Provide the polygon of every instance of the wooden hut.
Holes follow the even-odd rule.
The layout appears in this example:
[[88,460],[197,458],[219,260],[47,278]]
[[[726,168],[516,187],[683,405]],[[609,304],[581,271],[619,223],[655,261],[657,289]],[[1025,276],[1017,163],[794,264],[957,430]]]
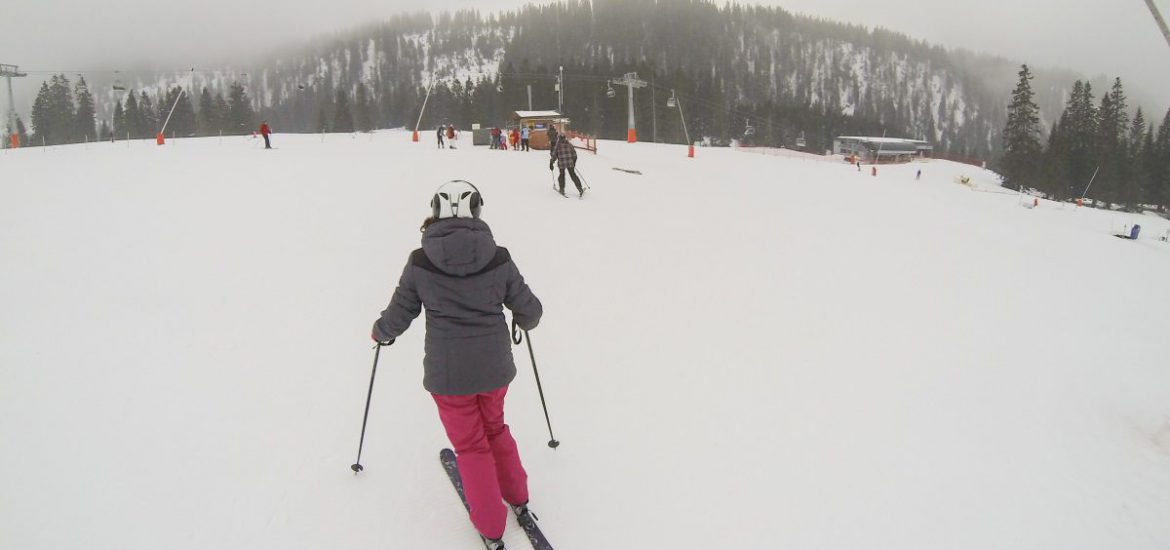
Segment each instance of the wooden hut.
[[555,126],[558,132],[565,133],[568,129],[570,120],[558,112],[553,110],[544,111],[515,111],[512,115],[512,121],[515,126],[522,127],[528,127],[530,131],[529,144],[531,149],[546,150],[550,148],[548,133],[550,127]]

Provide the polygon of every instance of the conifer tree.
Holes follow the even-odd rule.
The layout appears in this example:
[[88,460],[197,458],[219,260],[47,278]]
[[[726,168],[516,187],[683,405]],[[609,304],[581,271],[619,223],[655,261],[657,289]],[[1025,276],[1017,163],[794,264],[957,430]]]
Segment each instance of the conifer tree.
[[204,87],[201,92],[199,99],[198,122],[199,134],[204,136],[218,134],[218,122],[216,119],[212,96],[208,88]]
[[357,131],[366,132],[372,131],[375,127],[373,107],[369,98],[366,85],[358,83],[356,90],[356,95],[354,107],[354,121]]
[[51,130],[51,123],[50,94],[48,81],[42,83],[34,101],[31,113],[31,120],[34,133],[34,144],[48,143],[48,134]]
[[113,128],[112,128],[114,139],[124,139],[127,137],[129,130],[126,114],[121,102],[116,102],[115,105],[113,117]]
[[158,119],[157,111],[152,100],[144,89],[140,94],[138,102],[138,110],[140,119],[141,137],[146,138],[153,138],[158,132],[162,123]]
[[1170,110],[1168,110],[1158,130],[1154,143],[1151,164],[1154,168],[1151,173],[1152,200],[1159,208],[1163,212],[1170,210]]
[[251,102],[243,85],[237,82],[230,87],[229,95],[226,133],[239,134],[246,134],[252,132],[255,126],[255,114]]
[[1097,177],[1093,184],[1093,195],[1110,204],[1120,202],[1123,182],[1128,179],[1128,158],[1126,138],[1129,124],[1125,96],[1119,77],[1114,83],[1110,93],[1103,95],[1098,113],[1095,157],[1098,162],[1099,169]]
[[1125,167],[1122,172],[1123,178],[1119,183],[1119,202],[1127,211],[1138,211],[1143,198],[1146,192],[1148,175],[1146,168],[1146,153],[1144,141],[1147,134],[1143,111],[1138,107],[1125,139],[1124,150],[1125,154],[1118,161]]
[[74,127],[75,134],[79,136],[84,140],[93,141],[97,139],[94,101],[84,77],[79,76],[74,89],[74,94],[77,104]]
[[1092,179],[1097,167],[1096,147],[1097,125],[1097,111],[1094,106],[1091,84],[1078,81],[1074,85],[1073,91],[1066,108],[1064,122],[1061,126],[1064,137],[1063,161],[1066,166],[1065,171],[1067,178],[1065,184],[1067,191],[1063,196],[1079,198]]
[[217,92],[213,102],[211,119],[215,122],[215,133],[232,133],[229,124],[228,120],[230,108],[228,103],[221,92]]
[[1013,188],[1022,185],[1034,186],[1041,155],[1040,132],[1038,108],[1034,101],[1034,93],[1031,87],[1032,76],[1026,64],[1022,66],[1019,74],[1019,82],[1012,95],[1012,99],[1008,109],[1007,123],[1002,133],[1003,149],[1002,170],[1004,185]]
[[336,93],[334,117],[331,131],[341,133],[354,131],[354,121],[349,106],[349,100],[347,94],[339,88]]

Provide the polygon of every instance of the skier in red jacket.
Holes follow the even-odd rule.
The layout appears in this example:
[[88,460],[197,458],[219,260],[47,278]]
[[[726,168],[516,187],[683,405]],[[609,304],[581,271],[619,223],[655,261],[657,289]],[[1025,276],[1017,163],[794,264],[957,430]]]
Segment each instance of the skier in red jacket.
[[266,120],[262,122],[259,129],[260,134],[263,136],[265,143],[265,149],[271,149],[269,137],[271,130]]

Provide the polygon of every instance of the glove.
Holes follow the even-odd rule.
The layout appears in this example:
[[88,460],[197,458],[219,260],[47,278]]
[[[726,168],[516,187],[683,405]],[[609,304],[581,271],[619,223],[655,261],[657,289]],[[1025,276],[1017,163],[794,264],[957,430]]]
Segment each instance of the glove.
[[380,341],[371,333],[371,338],[376,342],[378,346],[389,346],[393,344],[395,340],[394,338],[384,341]]

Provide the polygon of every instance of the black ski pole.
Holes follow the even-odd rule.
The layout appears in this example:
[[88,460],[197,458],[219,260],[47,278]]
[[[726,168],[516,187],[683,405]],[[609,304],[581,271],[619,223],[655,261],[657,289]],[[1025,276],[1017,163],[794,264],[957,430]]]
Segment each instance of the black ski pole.
[[581,179],[584,186],[586,190],[591,190],[591,187],[588,182],[581,169],[580,168],[576,168],[579,178]]
[[547,446],[555,450],[560,444],[555,438],[552,430],[546,403],[542,388],[532,347],[530,335],[525,329],[522,336],[518,326],[513,320],[513,342],[518,345],[522,339],[527,339],[527,345],[533,366],[535,379],[537,384],[543,410],[550,435],[550,439]]
[[364,443],[364,435],[366,427],[373,386],[380,352],[381,344],[375,344],[375,354],[365,409],[362,425],[357,461],[351,465],[351,469],[356,474],[364,469],[360,463],[361,454]]

